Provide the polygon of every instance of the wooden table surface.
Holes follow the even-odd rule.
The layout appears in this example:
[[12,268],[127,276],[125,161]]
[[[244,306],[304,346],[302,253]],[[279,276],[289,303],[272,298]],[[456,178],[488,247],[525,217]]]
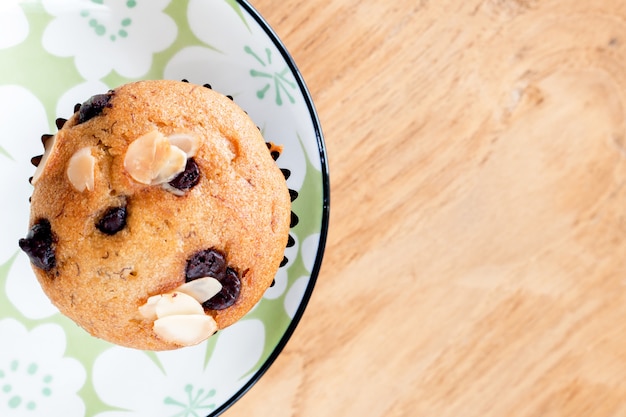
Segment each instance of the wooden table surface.
[[621,0],[283,0],[252,0],[292,53],[312,94],[323,127],[330,162],[331,218],[326,254],[313,296],[296,332],[270,370],[225,416],[345,417],[626,416],[626,4]]

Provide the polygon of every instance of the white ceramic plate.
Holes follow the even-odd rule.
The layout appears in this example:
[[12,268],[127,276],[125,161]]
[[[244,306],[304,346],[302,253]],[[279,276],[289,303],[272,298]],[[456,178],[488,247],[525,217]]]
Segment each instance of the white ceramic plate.
[[[283,348],[299,320],[312,291],[321,262],[328,224],[329,184],[323,137],[312,102],[299,72],[279,39],[257,12],[245,1],[223,0],[2,0],[0,7],[0,215],[0,416],[99,417],[174,417],[218,415],[235,402],[265,372]],[[291,230],[292,244],[286,250],[287,264],[282,267],[262,300],[244,319],[200,345],[171,352],[155,353],[121,348],[93,338],[55,310],[39,288],[26,256],[18,249],[17,241],[27,233],[30,194],[32,189],[27,180],[35,171],[29,158],[41,152],[41,134],[56,132],[55,118],[69,117],[75,104],[129,81],[160,78],[185,79],[198,84],[210,83],[214,89],[230,96],[252,116],[267,139],[286,146],[277,162],[288,174],[288,187],[299,194],[293,203],[294,223]]]

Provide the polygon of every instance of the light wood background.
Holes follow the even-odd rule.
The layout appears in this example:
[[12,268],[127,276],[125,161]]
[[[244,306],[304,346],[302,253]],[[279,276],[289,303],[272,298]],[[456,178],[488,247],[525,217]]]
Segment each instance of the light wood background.
[[626,2],[620,0],[252,0],[290,50],[309,87],[320,116],[329,153],[331,182],[331,226],[323,265],[313,297],[297,331],[270,370],[225,416],[321,417],[330,416],[527,417],[626,416]]

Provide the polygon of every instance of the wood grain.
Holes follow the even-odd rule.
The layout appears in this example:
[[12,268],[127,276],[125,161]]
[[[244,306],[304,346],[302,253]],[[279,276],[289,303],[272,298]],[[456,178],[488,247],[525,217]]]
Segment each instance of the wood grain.
[[311,90],[325,133],[331,172],[331,226],[322,270],[309,307],[291,341],[264,377],[224,415],[292,417],[345,416],[438,416],[602,417],[626,415],[626,96],[626,2],[615,0],[438,0],[332,0],[252,1],[287,45]]

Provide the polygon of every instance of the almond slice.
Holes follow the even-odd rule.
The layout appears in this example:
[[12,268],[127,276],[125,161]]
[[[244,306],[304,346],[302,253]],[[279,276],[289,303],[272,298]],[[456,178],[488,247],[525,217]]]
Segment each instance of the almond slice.
[[210,299],[221,291],[222,287],[221,283],[216,279],[212,277],[206,277],[193,280],[179,286],[176,291],[186,294],[192,297],[201,304]]
[[189,295],[178,292],[174,292],[172,293],[164,294],[157,302],[155,306],[155,311],[158,318],[177,315],[205,315],[204,310],[199,302]]
[[94,188],[94,178],[95,158],[91,152],[91,147],[84,147],[75,152],[69,160],[67,171],[67,175],[70,182],[77,191],[82,192],[86,189],[91,192]]
[[159,318],[177,314],[205,314],[201,304],[214,296],[221,291],[222,286],[217,279],[210,277],[204,277],[181,285],[172,292],[168,293],[155,295],[148,298],[145,304],[139,307],[139,312],[142,317],[148,320],[155,320]]
[[155,320],[158,318],[156,312],[156,305],[163,296],[161,295],[156,295],[148,298],[147,302],[143,305],[139,307],[139,312],[145,319],[150,320]]
[[166,183],[174,179],[177,175],[185,170],[187,159],[186,153],[182,150],[174,146],[169,146],[167,157],[164,157],[160,165],[155,168],[151,184],[153,185]]
[[168,136],[168,140],[171,145],[176,147],[180,149],[185,152],[188,158],[195,156],[196,153],[199,147],[199,142],[198,137],[194,135],[189,133],[176,133]]
[[209,300],[222,290],[222,284],[216,279],[212,277],[206,277],[200,278],[185,283],[175,290],[191,296],[194,298],[201,304],[208,300]]
[[154,323],[154,332],[161,338],[167,341],[183,346],[189,346],[198,344],[205,340],[217,331],[217,325],[212,316],[202,315],[173,315],[157,319]]
[[124,168],[134,180],[140,183],[148,185],[154,185],[168,182],[185,169],[187,157],[186,153],[178,147],[171,145],[167,138],[158,131],[154,130],[136,139],[130,144],[127,149],[124,161]]
[[161,141],[162,137],[157,131],[152,131],[142,136],[131,143],[127,150],[124,161],[124,168],[131,176],[136,181],[145,184],[150,184],[153,176],[153,166],[155,162],[157,152],[157,148]]

